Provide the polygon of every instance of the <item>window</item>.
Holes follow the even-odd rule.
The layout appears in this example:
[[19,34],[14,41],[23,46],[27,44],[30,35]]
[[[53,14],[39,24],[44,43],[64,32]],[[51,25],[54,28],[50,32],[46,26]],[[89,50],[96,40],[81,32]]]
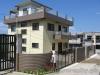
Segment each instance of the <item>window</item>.
[[37,43],[32,43],[32,48],[38,48],[39,46],[39,44]]
[[64,32],[68,32],[68,28],[67,27],[63,27]]
[[39,23],[32,23],[32,30],[39,30]]
[[27,33],[26,29],[22,29],[21,32],[21,34],[27,34]]
[[26,51],[26,47],[22,47],[22,51]]
[[21,27],[26,27],[27,26],[27,22],[21,22]]
[[24,8],[23,11],[23,15],[28,15],[28,11],[27,8]]
[[58,26],[58,31],[61,31],[61,25]]
[[92,36],[87,36],[87,40],[92,40]]
[[48,30],[50,31],[54,31],[54,24],[52,24],[48,23]]
[[22,39],[22,43],[25,44],[26,44],[26,39]]
[[100,43],[100,36],[96,36],[96,42],[99,43]]
[[96,45],[96,49],[100,49],[100,45]]
[[64,49],[68,48],[68,43],[64,43],[63,46]]
[[55,50],[55,43],[52,43],[52,50]]
[[11,32],[15,32],[16,30],[16,25],[11,25]]

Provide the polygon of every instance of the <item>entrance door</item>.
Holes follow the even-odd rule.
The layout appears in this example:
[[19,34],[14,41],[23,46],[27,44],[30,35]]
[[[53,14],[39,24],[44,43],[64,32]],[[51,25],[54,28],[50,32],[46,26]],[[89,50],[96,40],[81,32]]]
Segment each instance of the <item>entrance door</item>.
[[62,52],[62,43],[60,43],[62,42],[58,43],[58,53],[61,54]]

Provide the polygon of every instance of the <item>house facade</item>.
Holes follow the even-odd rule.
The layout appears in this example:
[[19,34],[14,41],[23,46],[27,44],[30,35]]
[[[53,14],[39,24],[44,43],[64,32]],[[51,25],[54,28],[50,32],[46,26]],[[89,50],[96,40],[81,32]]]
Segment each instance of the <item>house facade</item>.
[[12,9],[10,10],[10,14],[9,16],[5,16],[4,19],[4,23],[8,25],[8,34],[15,35],[19,34],[20,35],[22,36],[22,48],[21,52],[25,54],[39,54],[48,53],[52,50],[57,50],[55,51],[61,52],[68,47],[69,35],[70,35],[69,30],[69,26],[72,26],[73,25],[73,21],[59,16],[58,13],[54,14],[50,13],[51,10],[52,12],[52,8],[49,7],[35,1],[30,0],[28,1],[22,2],[18,4]]
[[100,32],[83,32],[81,33],[75,33],[75,35],[71,34],[71,38],[69,40],[69,46],[72,47],[83,47],[94,46],[95,47],[95,51],[96,53],[100,53]]
[[100,53],[100,32],[87,32],[83,33],[84,35],[84,39],[86,39],[85,43],[84,43],[86,46],[91,45],[95,46],[95,51],[96,53]]

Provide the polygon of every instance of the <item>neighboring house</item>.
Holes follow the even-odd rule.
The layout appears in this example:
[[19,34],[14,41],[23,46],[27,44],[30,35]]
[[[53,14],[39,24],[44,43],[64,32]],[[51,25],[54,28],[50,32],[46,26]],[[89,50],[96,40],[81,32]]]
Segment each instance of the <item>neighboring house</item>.
[[17,34],[21,34],[22,36],[22,53],[29,54],[39,54],[48,53],[52,50],[57,50],[58,52],[62,52],[62,50],[67,48],[68,42],[69,32],[68,34],[69,30],[69,26],[72,26],[73,25],[73,21],[69,20],[59,16],[57,12],[56,15],[49,12],[53,9],[49,7],[39,3],[35,1],[30,0],[28,1],[22,2],[16,5],[16,7],[15,7],[10,11],[10,15],[9,16],[5,16],[4,21],[4,23],[8,25],[8,34],[14,35]]
[[69,41],[69,45],[70,49],[72,47],[82,47],[91,46],[95,46],[95,49],[96,53],[100,52],[100,32],[85,32],[81,33],[77,33],[73,35],[72,33],[70,40]]
[[83,45],[83,34],[77,33],[72,33],[69,40],[69,48],[80,47],[84,46]]
[[84,39],[86,39],[85,44],[86,46],[91,45],[95,46],[96,53],[99,53],[100,51],[100,32],[87,32],[83,33],[84,35]]

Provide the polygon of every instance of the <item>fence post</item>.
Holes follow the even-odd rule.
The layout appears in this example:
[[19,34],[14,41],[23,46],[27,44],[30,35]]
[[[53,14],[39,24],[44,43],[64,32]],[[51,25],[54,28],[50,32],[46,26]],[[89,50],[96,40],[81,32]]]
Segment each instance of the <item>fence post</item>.
[[77,46],[75,49],[75,62],[77,62]]
[[19,71],[19,53],[16,53],[16,71]]
[[87,57],[87,46],[85,46],[85,60]]

